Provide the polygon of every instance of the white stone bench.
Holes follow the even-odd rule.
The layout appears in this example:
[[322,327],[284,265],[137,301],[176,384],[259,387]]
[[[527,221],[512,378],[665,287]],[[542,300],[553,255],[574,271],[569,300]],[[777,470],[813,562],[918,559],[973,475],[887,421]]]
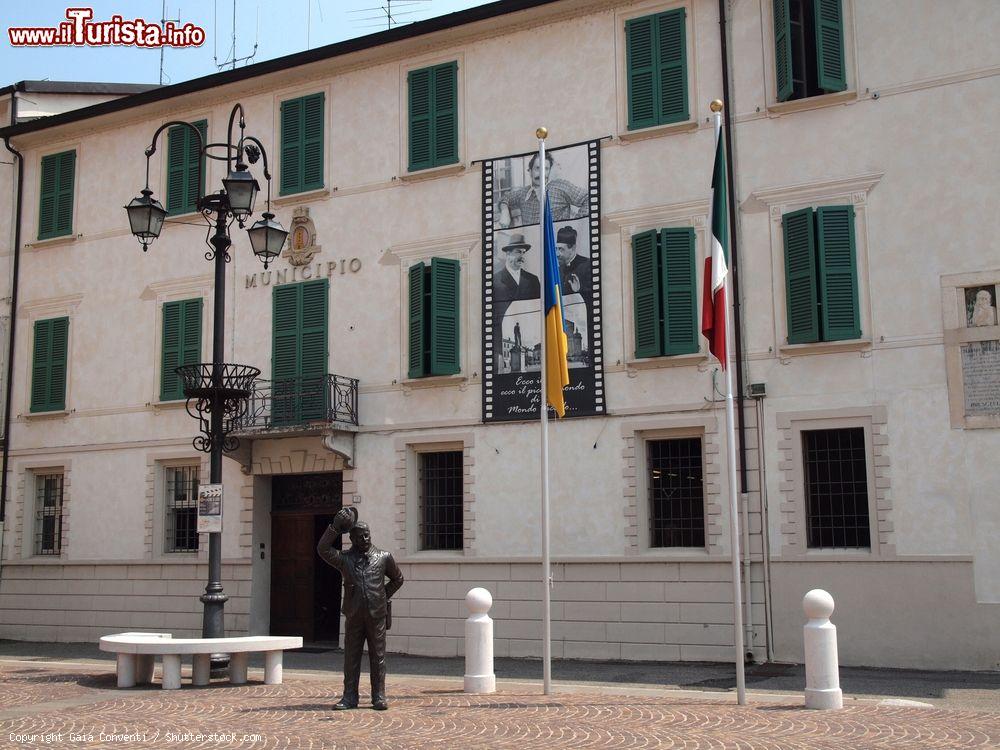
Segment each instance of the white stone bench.
[[117,683],[120,688],[132,687],[137,683],[151,683],[154,655],[161,655],[163,670],[162,689],[179,689],[181,685],[181,655],[193,655],[192,685],[205,686],[209,684],[210,670],[210,655],[214,653],[230,653],[230,683],[235,684],[246,684],[249,653],[265,653],[265,684],[282,684],[282,650],[300,648],[303,642],[301,637],[283,636],[255,636],[220,638],[173,639],[169,633],[121,633],[101,637],[100,650],[117,653]]

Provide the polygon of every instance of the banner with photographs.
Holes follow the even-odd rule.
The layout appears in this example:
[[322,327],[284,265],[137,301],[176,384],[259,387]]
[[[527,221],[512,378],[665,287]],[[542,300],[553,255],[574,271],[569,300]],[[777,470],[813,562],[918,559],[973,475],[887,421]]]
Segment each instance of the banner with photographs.
[[[539,418],[542,320],[541,307],[542,244],[538,156],[536,152],[483,162],[483,315],[483,413],[485,422],[531,420]],[[554,222],[567,336],[570,383],[564,390],[567,417],[605,414],[601,325],[600,240],[600,141],[592,142],[546,150],[546,176]]]

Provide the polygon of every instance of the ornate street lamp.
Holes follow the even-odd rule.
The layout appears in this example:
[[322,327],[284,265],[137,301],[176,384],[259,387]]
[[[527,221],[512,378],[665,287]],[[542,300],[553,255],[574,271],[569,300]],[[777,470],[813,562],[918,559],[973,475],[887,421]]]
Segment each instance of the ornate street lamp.
[[[231,244],[229,227],[234,219],[242,229],[252,214],[259,185],[243,160],[244,155],[251,165],[263,158],[263,172],[267,185],[267,209],[249,231],[253,251],[266,265],[281,252],[287,233],[270,212],[270,175],[265,149],[257,138],[245,135],[244,109],[237,103],[230,114],[226,143],[203,143],[200,131],[188,122],[172,121],[159,126],[147,150],[146,188],[125,207],[132,232],[145,250],[159,235],[167,213],[149,188],[149,165],[161,133],[170,126],[178,125],[188,128],[197,140],[200,156],[227,162],[227,172],[221,191],[199,196],[196,207],[214,231],[207,241],[212,249],[204,255],[215,263],[212,363],[189,364],[175,369],[183,380],[188,412],[198,420],[201,433],[193,441],[195,448],[211,455],[210,483],[221,484],[223,452],[237,449],[239,441],[230,434],[235,424],[245,412],[255,379],[261,372],[254,367],[223,362],[225,306],[225,270]],[[203,638],[219,638],[224,636],[223,617],[226,597],[221,581],[221,533],[209,533],[209,574],[205,593],[200,598],[204,605]],[[234,144],[232,127],[239,112],[239,139]]]
[[132,233],[139,239],[142,244],[144,252],[148,249],[148,245],[159,236],[167,212],[158,201],[152,198],[152,191],[147,188],[141,191],[141,195],[133,199],[125,208],[127,212]]

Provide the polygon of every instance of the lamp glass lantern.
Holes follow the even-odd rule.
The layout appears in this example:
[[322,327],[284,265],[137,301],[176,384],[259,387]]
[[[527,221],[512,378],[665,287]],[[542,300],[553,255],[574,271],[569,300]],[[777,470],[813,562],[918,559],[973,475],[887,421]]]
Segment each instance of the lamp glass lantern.
[[262,213],[262,219],[253,224],[248,231],[253,251],[258,258],[263,261],[266,269],[270,261],[279,255],[287,237],[288,233],[280,224],[274,221],[274,215],[269,212]]
[[146,188],[125,207],[129,219],[131,232],[145,247],[158,237],[161,231],[166,213],[161,203],[152,197],[152,191]]
[[245,165],[237,163],[236,170],[231,172],[222,180],[229,202],[230,210],[236,219],[241,222],[247,218],[253,211],[254,204],[259,185],[256,179],[246,170]]

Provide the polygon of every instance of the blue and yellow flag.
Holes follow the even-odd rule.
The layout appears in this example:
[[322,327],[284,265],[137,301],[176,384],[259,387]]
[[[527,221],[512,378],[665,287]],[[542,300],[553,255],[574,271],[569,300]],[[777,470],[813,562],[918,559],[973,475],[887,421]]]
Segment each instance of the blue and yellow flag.
[[550,205],[546,194],[543,222],[542,222],[544,265],[543,289],[546,353],[545,357],[546,393],[546,400],[560,418],[565,415],[565,408],[563,388],[569,384],[568,364],[567,360],[568,346],[561,297],[561,284],[558,261],[555,250],[555,235]]

